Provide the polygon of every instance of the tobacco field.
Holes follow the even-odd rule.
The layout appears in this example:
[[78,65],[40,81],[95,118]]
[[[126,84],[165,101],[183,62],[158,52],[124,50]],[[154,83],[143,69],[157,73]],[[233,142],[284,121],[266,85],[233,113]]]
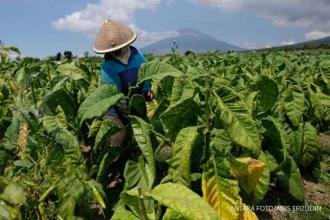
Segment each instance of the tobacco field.
[[[280,189],[293,204],[306,205],[303,179],[307,176],[325,184],[330,184],[330,166],[329,151],[324,151],[319,142],[319,134],[330,131],[330,51],[321,51],[222,53],[214,52],[198,55],[193,54],[181,55],[175,54],[159,57],[150,56],[139,72],[138,86],[146,80],[151,80],[155,99],[148,102],[131,87],[127,97],[109,85],[101,85],[99,77],[101,59],[93,57],[59,61],[39,60],[27,58],[17,61],[9,61],[7,55],[12,48],[3,46],[0,55],[0,219],[41,219],[141,219],[145,220],[172,219],[210,220],[217,219],[258,219],[258,213],[248,208],[263,203],[271,189]],[[123,117],[130,134],[125,148],[110,147],[110,136],[118,131],[118,127],[103,116],[111,106],[115,106],[125,112]],[[330,212],[330,206],[323,206],[323,212],[317,216],[324,220]],[[112,186],[119,172],[123,177],[117,185]]]

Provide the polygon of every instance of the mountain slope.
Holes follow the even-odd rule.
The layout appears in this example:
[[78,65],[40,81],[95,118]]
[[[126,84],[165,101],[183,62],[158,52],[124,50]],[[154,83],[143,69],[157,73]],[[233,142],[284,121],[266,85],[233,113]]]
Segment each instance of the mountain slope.
[[[326,48],[330,48],[330,36],[327,37],[315,40],[303,42],[285,46],[281,46],[270,48],[265,49],[267,50],[271,49],[280,50],[294,50],[309,49]],[[264,50],[263,48],[262,50]]]
[[177,36],[161,40],[154,43],[145,47],[141,48],[141,51],[146,54],[151,53],[157,55],[161,55],[171,53],[171,49],[173,45],[174,40],[178,46],[177,52],[182,53],[188,51],[192,51],[196,53],[202,53],[206,52],[210,50],[214,50],[229,51],[227,50],[239,51],[243,50],[243,49],[211,37],[196,30],[191,28],[179,30]]

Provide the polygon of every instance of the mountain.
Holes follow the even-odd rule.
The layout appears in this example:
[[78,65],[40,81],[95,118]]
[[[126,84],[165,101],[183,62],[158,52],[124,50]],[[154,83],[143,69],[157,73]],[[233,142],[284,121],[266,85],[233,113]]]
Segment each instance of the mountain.
[[265,49],[267,50],[271,49],[280,50],[300,50],[311,49],[326,48],[330,48],[330,36],[327,37],[315,40],[308,41],[294,44],[285,46],[281,46],[269,48]]
[[151,44],[141,48],[141,51],[146,54],[151,53],[155,55],[161,55],[168,54],[172,52],[173,42],[176,41],[177,46],[178,44],[177,52],[182,53],[188,51],[192,51],[196,53],[202,53],[206,52],[210,50],[233,51],[241,51],[245,49],[243,49],[225,42],[219,40],[215,38],[202,33],[192,28],[183,29],[178,31],[178,35],[174,37],[164,39]]

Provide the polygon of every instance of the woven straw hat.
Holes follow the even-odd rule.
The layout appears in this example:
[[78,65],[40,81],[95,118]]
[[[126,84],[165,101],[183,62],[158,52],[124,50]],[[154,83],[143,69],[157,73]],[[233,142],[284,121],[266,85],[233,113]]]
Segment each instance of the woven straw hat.
[[103,24],[97,35],[94,47],[93,48],[96,53],[106,53],[114,51],[122,48],[129,45],[135,41],[136,37],[136,35],[131,28],[128,27],[114,21],[110,19],[107,19]]

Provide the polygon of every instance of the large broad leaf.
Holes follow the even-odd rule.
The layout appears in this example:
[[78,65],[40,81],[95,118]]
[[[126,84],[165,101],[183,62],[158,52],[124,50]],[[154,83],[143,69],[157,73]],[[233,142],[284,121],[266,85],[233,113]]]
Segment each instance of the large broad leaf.
[[10,126],[6,129],[6,131],[4,135],[4,140],[3,146],[8,150],[12,150],[16,148],[16,146],[20,130],[20,122],[19,120],[15,115],[12,119]]
[[145,64],[144,63],[140,70],[138,76],[138,81],[139,83],[144,81],[147,80],[151,79],[156,82],[160,82],[163,79],[169,76],[178,77],[183,76],[183,74],[181,71],[170,65],[165,63],[155,62],[149,62]]
[[172,142],[174,142],[175,139],[179,131],[183,128],[196,125],[198,115],[200,110],[198,105],[193,99],[189,98],[189,99],[182,100],[169,107],[166,111],[161,114],[161,120],[164,127],[165,131]]
[[131,97],[129,104],[130,113],[133,115],[135,115],[141,118],[146,119],[146,115],[147,111],[145,99],[142,95],[136,94]]
[[231,160],[231,168],[233,175],[239,178],[239,183],[240,185],[246,193],[251,193],[254,189],[260,178],[262,176],[265,165],[264,163],[258,160],[253,159],[250,157],[247,157],[243,158],[235,158]]
[[317,130],[308,122],[304,124],[303,135],[303,144],[299,158],[299,164],[300,164],[305,167],[309,166],[312,162],[318,159],[320,154],[320,146],[318,142],[318,139]]
[[281,186],[291,195],[296,199],[300,201],[304,201],[304,187],[301,175],[297,165],[292,157],[288,156],[287,159],[282,167],[282,170],[277,173],[277,177]]
[[212,129],[210,135],[211,133],[210,139],[211,139],[210,143],[210,147],[212,147],[217,153],[219,155],[226,156],[224,155],[230,154],[231,148],[231,144],[232,142],[228,132],[223,129],[214,129],[216,128]]
[[257,83],[258,94],[259,96],[259,106],[261,111],[264,112],[268,111],[269,110],[273,107],[277,100],[279,94],[277,84],[273,79],[268,76],[262,75],[259,79]]
[[145,168],[148,176],[147,181],[148,179],[148,185],[151,187],[153,184],[155,177],[155,163],[152,145],[150,138],[150,129],[149,124],[139,117],[133,116],[129,119],[131,119],[132,127],[134,135],[139,147],[146,162],[146,166]]
[[74,80],[79,80],[84,78],[85,76],[85,74],[83,70],[76,66],[74,62],[70,63],[68,63],[62,64],[58,66],[57,71],[63,74],[64,75],[68,76]]
[[138,187],[144,192],[152,187],[151,181],[146,170],[146,165],[142,157],[141,159],[141,156],[137,162],[129,160],[127,161],[124,172],[124,176],[126,181],[125,184],[125,188],[128,190],[134,188],[134,187]]
[[180,100],[181,99],[185,99],[193,97],[195,90],[193,84],[191,83],[192,82],[187,80],[187,76],[183,77],[175,78],[174,82],[173,83],[171,95],[170,100],[171,104],[172,104]]
[[249,94],[245,100],[245,105],[249,113],[249,114],[253,116],[253,114],[255,111],[257,106],[258,92],[254,91]]
[[80,150],[80,146],[76,136],[73,135],[67,128],[67,123],[65,118],[65,114],[63,112],[55,116],[45,116],[43,119],[43,125],[46,129],[48,133],[52,135],[55,139],[58,142],[63,146],[65,154],[73,163],[78,163],[82,162],[82,156]]
[[74,116],[76,112],[77,108],[73,99],[72,96],[69,95],[65,89],[61,88],[54,90],[49,94],[46,96],[44,101],[50,108],[54,113],[57,107],[59,104],[64,111],[67,116]]
[[[19,207],[13,207],[6,203],[1,201],[0,204],[0,219],[3,220],[12,220],[14,219],[21,220],[23,219],[20,211]],[[2,60],[1,59],[1,49],[0,52],[0,64]]]
[[105,119],[102,123],[97,133],[95,140],[94,149],[93,147],[94,152],[97,152],[100,148],[100,146],[107,142],[111,137],[111,135],[115,134],[119,129],[117,125],[115,123],[108,119]]
[[210,204],[213,208],[220,215],[221,219],[238,219],[241,211],[239,207],[243,206],[242,200],[239,194],[239,190],[238,181],[235,179],[230,177],[230,175],[226,174],[226,170],[229,170],[229,163],[226,159],[218,157],[216,158],[211,154],[209,161],[205,164],[202,179],[202,183],[203,199]]
[[220,97],[216,94],[214,94],[216,99],[217,107],[218,111],[220,111],[220,120],[224,125],[230,136],[235,143],[245,148],[253,154],[258,157],[261,146],[259,135],[255,122],[252,117],[244,107],[243,103],[239,102],[229,103],[224,103]]
[[130,211],[126,209],[124,205],[120,205],[115,208],[114,213],[111,218],[111,220],[124,220],[122,219],[129,220],[139,220],[140,218],[135,215]]
[[169,172],[172,174],[173,180],[176,183],[180,183],[184,185],[189,186],[191,181],[191,157],[193,149],[198,142],[199,138],[198,127],[188,127],[181,130],[178,135],[173,146],[173,157],[169,160],[170,168],[171,168]]
[[4,200],[11,204],[17,205],[21,205],[26,204],[26,198],[25,193],[23,187],[15,183],[12,183],[7,186],[6,187],[3,192],[0,196],[0,199]]
[[284,109],[287,116],[292,124],[296,127],[298,126],[300,122],[302,117],[305,110],[305,96],[303,92],[296,88],[293,88],[287,92],[287,94],[285,98]]
[[266,130],[265,135],[268,145],[269,149],[271,152],[278,151],[282,150],[282,155],[277,155],[280,156],[276,158],[276,159],[281,162],[286,159],[288,148],[289,150],[290,143],[287,136],[285,129],[282,123],[276,118],[269,117],[263,120],[262,119],[262,124]]
[[220,218],[218,214],[205,202],[195,193],[188,188],[180,184],[170,183],[162,184],[157,186],[151,191],[150,196],[161,204],[171,209],[175,212],[181,215],[187,219],[196,220],[219,220]]
[[109,108],[117,103],[118,100],[123,97],[123,94],[119,93],[119,92],[116,88],[116,87],[109,85],[103,85],[95,90],[93,93],[86,98],[79,108],[78,114],[79,114],[81,124],[84,120],[91,119],[94,117],[99,117],[106,113]]
[[186,218],[179,214],[173,211],[172,209],[168,208],[167,209],[162,219],[163,220],[186,220]]
[[309,98],[314,111],[314,115],[320,120],[324,120],[326,121],[330,120],[330,96],[324,94],[320,92],[313,92],[313,91],[309,89]]

